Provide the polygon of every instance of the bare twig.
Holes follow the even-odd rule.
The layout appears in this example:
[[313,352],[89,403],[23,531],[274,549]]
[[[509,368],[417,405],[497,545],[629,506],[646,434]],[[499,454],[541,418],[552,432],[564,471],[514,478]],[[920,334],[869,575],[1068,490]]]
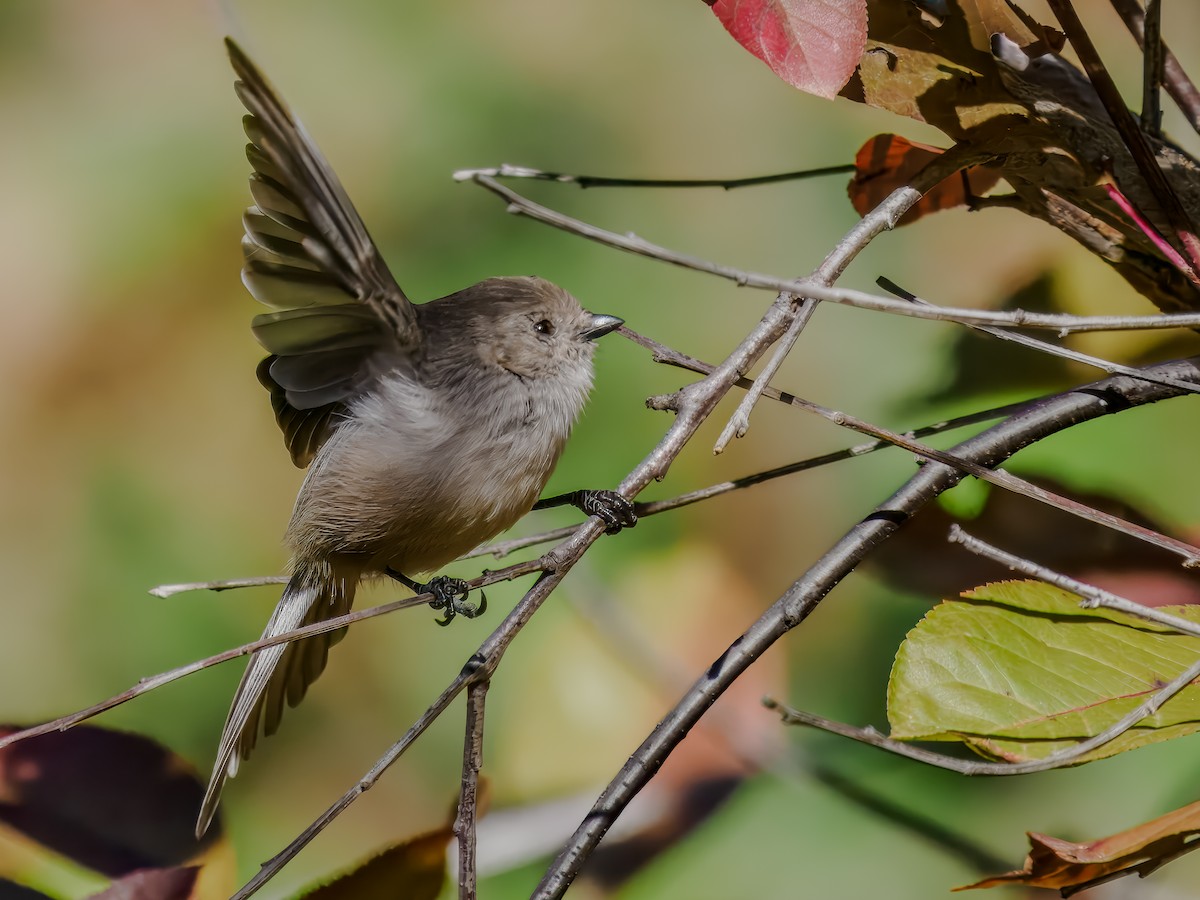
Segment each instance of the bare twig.
[[[758,741],[748,741],[740,724],[719,707],[698,724],[700,728],[711,725],[707,732],[717,739],[750,771],[765,771],[783,779],[811,778],[846,801],[918,836],[977,871],[985,874],[1005,869],[1005,861],[978,844],[934,818],[894,801],[830,765],[801,753],[794,753],[784,758],[766,758]],[[619,606],[591,597],[571,605],[602,636],[610,650],[627,664],[628,668],[660,694],[674,694],[688,686],[690,677],[682,665],[664,655],[659,644],[647,639],[643,630],[633,627],[633,620]]]
[[957,525],[951,525],[948,541],[958,543],[971,552],[997,562],[1025,575],[1047,582],[1084,598],[1080,605],[1085,608],[1103,607],[1115,610],[1167,627],[1184,634],[1200,637],[1200,624],[1129,600],[1113,593],[1062,574],[1029,560],[1010,553],[969,534]]
[[[1200,548],[1048,490],[1002,470],[993,470],[921,443],[908,436],[868,423],[858,418],[788,394],[789,402],[793,405],[819,415],[836,424],[902,448],[920,456],[958,469],[968,474],[1082,518],[1124,533],[1183,557],[1185,567],[1200,565]],[[1171,382],[1179,381],[1179,385],[1169,384],[1176,389],[1196,392],[1199,386],[1177,379],[1166,379]],[[671,362],[671,350],[659,344],[655,354],[661,361]],[[1136,371],[1130,376],[1161,384],[1163,379]],[[690,367],[703,365],[700,361],[689,358],[678,363]]]
[[[1190,393],[1200,393],[1200,385],[1177,379],[1160,380],[1143,369],[1119,364],[1112,361],[1056,345],[1016,332],[989,326],[967,326],[996,338],[1040,352],[1092,367],[1111,375],[1119,374],[1171,386]],[[917,304],[926,302],[884,277],[879,277],[876,282],[885,290]]]
[[855,417],[796,397],[793,403],[836,424],[889,443],[923,457],[1076,516],[1125,534],[1183,557],[1183,566],[1190,568],[1200,567],[1200,548],[1061,495],[1000,469],[993,469],[951,452],[941,451],[892,431],[873,425]]
[[1140,173],[1174,229],[1190,263],[1185,273],[1194,282],[1200,283],[1197,271],[1200,267],[1200,241],[1196,234],[1196,225],[1192,222],[1179,197],[1166,178],[1145,136],[1125,104],[1110,74],[1105,67],[1087,32],[1069,0],[1046,0],[1061,25],[1124,144],[1129,150]]
[[[1163,67],[1164,81],[1167,91],[1195,130],[1200,134],[1200,93],[1170,49],[1163,44],[1164,56]],[[1144,13],[1138,0],[1110,0],[1111,4],[1121,17],[1139,45],[1144,47],[1145,41]]]
[[460,798],[453,828],[458,844],[458,876],[460,900],[475,900],[477,884],[476,843],[478,813],[479,772],[482,766],[486,694],[490,685],[489,680],[480,680],[471,683],[467,690],[466,707],[466,727],[464,740]]
[[608,187],[667,188],[698,188],[717,187],[726,190],[839,174],[853,173],[856,167],[852,164],[843,164],[790,172],[730,179],[642,179],[584,175],[550,172],[527,167],[502,164],[498,167],[474,171],[500,178],[522,178],[577,185],[581,188]]
[[[268,647],[334,631],[360,621],[404,609],[426,605],[434,596],[427,593],[382,604],[324,620],[298,629],[255,641],[156,675],[141,679],[137,684],[123,692],[86,708],[51,721],[0,737],[0,750],[19,741],[56,731],[62,731],[146,693],[199,671]],[[467,582],[471,590],[544,570],[546,563],[540,558],[489,572]]]
[[[932,305],[916,306],[888,297],[774,276],[731,267],[667,249],[630,233],[620,234],[602,229],[536,203],[501,184],[486,173],[493,170],[463,170],[454,174],[459,181],[473,181],[506,200],[510,211],[611,247],[730,280],[741,286],[787,293],[864,309],[919,318],[962,323],[1053,330],[1063,334],[1088,331],[1131,330],[1175,328],[1194,328],[1200,325],[1200,313],[1177,313],[1137,316],[1078,316],[1063,314],[1043,314],[1020,310],[1000,312]],[[986,160],[983,155],[976,162]]]
[[158,585],[147,592],[158,598],[167,598],[181,593],[206,590],[217,592],[234,589],[272,585],[286,584],[289,580],[287,574],[246,578]]
[[1157,137],[1161,137],[1161,120],[1160,91],[1162,83],[1164,67],[1164,47],[1161,36],[1161,0],[1147,0],[1143,28],[1143,99],[1141,115],[1141,126],[1143,131]]
[[[634,505],[639,519],[679,508],[769,481],[776,478],[864,455],[896,445],[888,441],[879,439],[728,481],[722,482],[672,497],[653,501],[640,501]],[[580,525],[569,525],[536,534],[483,545],[467,554],[462,559],[491,555],[499,559],[518,550],[566,537],[578,529]],[[1003,417],[1027,406],[1030,402],[1022,402],[987,410],[905,432],[905,437],[922,437]],[[788,394],[789,401],[798,399]]]
[[749,427],[750,415],[758,400],[765,392],[798,339],[801,332],[807,325],[816,309],[816,301],[806,300],[801,305],[787,332],[783,335],[774,352],[752,385],[723,429],[716,442],[713,449],[714,454],[720,454],[725,450],[732,439],[744,437]]
[[[863,519],[790,588],[708,668],[633,754],[607,787],[541,881],[533,896],[540,900],[561,897],[586,860],[621,811],[644,786],[709,707],[749,665],[786,633],[806,619],[828,592],[876,546],[896,532],[916,511],[962,479],[961,473],[941,467],[926,465],[886,502]],[[1119,376],[1048,399],[955,447],[953,454],[992,468],[1017,450],[1058,431],[1128,406],[1153,402],[1179,394],[1173,389]],[[1195,359],[1154,367],[1155,374],[1200,380],[1200,370]],[[904,756],[916,749],[901,745]]]

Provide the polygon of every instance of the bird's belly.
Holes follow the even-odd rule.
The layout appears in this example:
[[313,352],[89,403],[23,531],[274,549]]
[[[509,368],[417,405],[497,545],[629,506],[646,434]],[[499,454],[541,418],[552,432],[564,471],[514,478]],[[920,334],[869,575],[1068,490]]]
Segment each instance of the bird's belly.
[[511,526],[537,499],[561,451],[562,441],[542,438],[525,427],[479,434],[471,432],[437,442],[439,446],[414,448],[401,441],[380,442],[378,434],[349,434],[333,442],[327,457],[318,460],[302,488],[287,538],[295,552],[356,557],[365,575],[391,568],[407,575],[434,571]]

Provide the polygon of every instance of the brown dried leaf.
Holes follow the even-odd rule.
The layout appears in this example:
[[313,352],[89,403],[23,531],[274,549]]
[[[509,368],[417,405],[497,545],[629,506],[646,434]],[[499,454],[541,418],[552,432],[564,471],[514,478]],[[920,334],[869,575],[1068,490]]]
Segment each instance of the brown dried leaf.
[[[441,892],[446,880],[446,854],[454,835],[454,825],[457,809],[453,809],[444,825],[385,849],[357,868],[303,895],[306,900],[435,900]],[[487,779],[480,780],[476,814],[482,818],[490,804],[490,787]]]
[[[880,134],[868,140],[857,152],[855,160],[855,173],[848,186],[848,193],[852,204],[859,215],[864,215],[880,203],[896,189],[910,183],[913,177],[944,151],[939,148],[910,141],[895,134]],[[976,165],[958,173],[934,186],[898,221],[900,225],[909,224],[928,214],[942,210],[969,205],[972,199],[981,196],[994,187],[1001,177],[998,171]]]
[[[971,586],[1011,578],[1011,572],[1004,567],[944,541],[952,523],[960,522],[974,535],[1018,555],[1035,558],[1048,567],[1118,593],[1146,606],[1187,605],[1200,602],[1200,588],[1170,553],[1009,491],[990,490],[980,512],[965,522],[940,504],[931,505],[870,557],[872,566],[897,587],[919,594],[940,597],[952,596]],[[1112,493],[1080,491],[1046,476],[1031,478],[1037,484],[1101,510],[1167,534],[1185,538],[1175,530]]]
[[446,880],[446,852],[454,834],[450,824],[403,842],[381,852],[353,871],[304,895],[307,900],[436,900]]
[[1019,884],[1035,887],[1059,889],[1066,896],[1099,882],[1130,874],[1147,875],[1162,865],[1198,846],[1195,837],[1200,834],[1200,802],[1196,802],[1122,832],[1087,843],[1075,843],[1036,833],[1029,833],[1031,849],[1023,869],[988,878],[956,889],[961,890]]

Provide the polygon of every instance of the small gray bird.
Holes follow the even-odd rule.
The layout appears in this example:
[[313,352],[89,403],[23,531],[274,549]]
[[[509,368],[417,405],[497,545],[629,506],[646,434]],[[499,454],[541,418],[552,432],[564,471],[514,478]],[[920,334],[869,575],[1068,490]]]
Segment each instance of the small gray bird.
[[[414,306],[395,282],[332,170],[271,86],[232,40],[226,39],[240,99],[251,114],[244,118],[254,204],[245,213],[243,282],[254,297],[274,310],[255,317],[252,332],[270,354],[257,368],[294,464],[308,467],[285,538],[292,553],[290,580],[263,634],[268,637],[348,612],[360,580],[387,575],[420,593],[432,592],[446,624],[456,613],[472,618],[483,610],[466,601],[466,583],[442,576],[421,585],[410,576],[436,570],[510,526],[531,508],[569,503],[603,519],[610,533],[635,522],[632,503],[611,491],[580,491],[538,502],[592,385],[594,341],[623,324],[619,318],[587,312],[566,290],[537,277],[492,278],[440,299]],[[325,666],[328,649],[345,630],[263,650],[252,656],[231,705],[197,824],[198,836],[209,827],[224,783],[254,748],[259,732],[275,733],[285,705],[296,705]]]

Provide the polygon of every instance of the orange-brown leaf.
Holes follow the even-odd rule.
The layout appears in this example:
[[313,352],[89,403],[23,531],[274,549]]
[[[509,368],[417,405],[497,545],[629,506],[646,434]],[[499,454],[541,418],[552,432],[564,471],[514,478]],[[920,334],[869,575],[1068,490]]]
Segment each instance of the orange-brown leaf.
[[[895,134],[882,134],[869,139],[857,152],[855,160],[856,171],[848,186],[848,193],[856,211],[864,215],[876,206],[896,189],[906,184],[943,151],[939,148],[910,141]],[[1001,176],[996,170],[975,166],[947,178],[925,194],[900,220],[899,224],[907,224],[933,212],[966,205],[973,197],[982,195],[995,186]]]
[[446,853],[453,836],[451,826],[445,826],[396,845],[380,853],[355,870],[305,895],[306,900],[435,900],[441,892],[446,878]]
[[987,878],[955,890],[962,890],[1016,884],[1062,890],[1065,896],[1099,881],[1130,874],[1145,875],[1198,844],[1193,839],[1200,834],[1200,802],[1195,802],[1122,832],[1090,842],[1076,843],[1036,833],[1029,833],[1031,849],[1023,869]]
[[[379,853],[357,868],[304,895],[305,900],[435,900],[442,891],[447,875],[446,852],[454,836],[455,808],[445,824],[435,829],[397,844]],[[476,814],[482,818],[490,804],[490,789],[487,779],[480,779]]]

